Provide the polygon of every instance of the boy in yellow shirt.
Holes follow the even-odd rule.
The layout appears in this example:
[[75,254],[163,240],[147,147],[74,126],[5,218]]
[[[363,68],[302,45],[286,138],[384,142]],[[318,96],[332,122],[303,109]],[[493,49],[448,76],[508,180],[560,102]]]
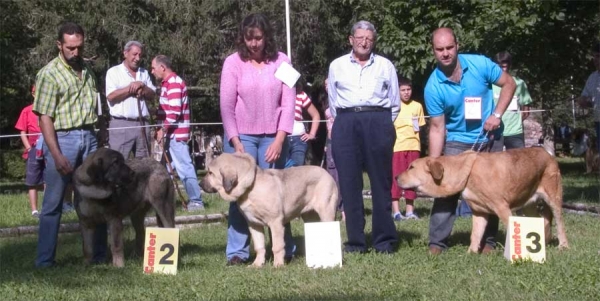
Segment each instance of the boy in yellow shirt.
[[[420,127],[425,125],[424,113],[422,105],[416,101],[411,100],[412,92],[412,84],[410,80],[399,77],[399,88],[401,101],[401,108],[399,114],[394,122],[396,133],[396,141],[394,146],[393,163],[393,179],[407,169],[413,161],[420,157],[420,142],[419,131]],[[393,217],[395,221],[399,221],[403,219],[420,219],[414,212],[414,201],[416,198],[416,194],[414,190],[400,188],[394,180],[392,184],[392,207]],[[403,196],[406,202],[406,211],[404,217],[399,210],[399,199]]]

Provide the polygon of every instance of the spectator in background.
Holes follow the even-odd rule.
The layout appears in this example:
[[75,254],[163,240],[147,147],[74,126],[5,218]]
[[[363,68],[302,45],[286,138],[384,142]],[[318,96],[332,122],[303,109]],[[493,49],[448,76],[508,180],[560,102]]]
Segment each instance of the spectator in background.
[[338,174],[333,157],[333,153],[331,143],[331,135],[334,119],[329,108],[329,104],[327,92],[327,78],[324,82],[325,86],[325,92],[320,93],[319,98],[320,103],[324,112],[326,118],[327,134],[325,150],[326,162],[326,168],[328,172],[335,180],[338,191],[338,211],[341,212],[341,220],[345,222],[345,214],[343,210],[343,203],[341,195],[339,192],[340,188],[339,183],[339,179]]
[[[226,58],[223,66],[220,85],[220,106],[225,134],[224,153],[247,153],[256,159],[257,165],[261,168],[284,168],[287,159],[288,147],[286,136],[292,132],[294,120],[294,102],[296,93],[294,88],[286,86],[283,82],[275,77],[275,72],[283,62],[290,64],[289,58],[284,53],[278,52],[273,31],[268,19],[263,14],[255,13],[244,18],[240,25],[236,41],[237,51]],[[236,202],[232,202],[229,208],[227,249],[226,247],[227,265],[235,265],[244,264],[249,258],[250,237],[248,225]],[[291,260],[296,248],[292,237],[291,228],[288,223],[285,227],[285,261]]]
[[562,147],[561,148],[563,157],[564,156],[569,156],[570,152],[570,146],[572,135],[572,131],[569,125],[564,121],[562,121],[559,127],[556,128],[555,133],[556,138],[557,142],[560,142]]
[[344,211],[346,218],[347,240],[344,251],[364,253],[368,250],[364,229],[365,225],[363,195],[363,169],[366,169],[371,184],[373,208],[372,217],[372,244],[377,253],[394,253],[397,242],[397,233],[391,214],[391,196],[393,147],[396,137],[393,123],[400,109],[396,69],[388,59],[373,53],[377,37],[375,27],[369,21],[359,21],[353,25],[349,39],[353,51],[334,60],[330,65],[328,77],[328,91],[331,114],[336,119],[332,129],[333,156],[339,173],[340,192],[344,202]]
[[[26,161],[26,172],[25,185],[28,186],[28,195],[32,216],[36,218],[40,216],[37,208],[38,195],[37,191],[43,184],[43,173],[45,165],[43,160],[37,160],[36,153],[36,144],[38,143],[41,133],[38,122],[38,116],[32,112],[33,104],[30,104],[23,109],[17,122],[15,128],[20,131],[20,136],[24,146],[24,151],[22,156]],[[35,97],[35,84],[31,88],[31,94],[34,99]]]
[[157,131],[156,135],[159,141],[164,141],[164,150],[170,154],[172,159],[172,164],[183,184],[189,199],[187,206],[189,212],[204,210],[204,204],[202,200],[200,187],[197,178],[196,170],[192,163],[190,155],[189,148],[187,143],[190,137],[190,113],[186,85],[182,78],[177,75],[172,69],[171,59],[164,55],[158,55],[151,61],[152,73],[158,81],[161,81],[161,88],[159,106],[156,119],[162,128]]
[[[295,114],[293,129],[291,135],[288,136],[289,149],[288,160],[292,160],[291,165],[294,166],[299,166],[304,165],[308,141],[311,141],[315,140],[320,120],[320,116],[318,111],[312,102],[310,98],[303,89],[303,85],[299,80],[296,85]],[[306,132],[306,127],[303,121],[303,110],[306,110],[311,117],[312,120],[309,133]]]
[[[399,188],[396,182],[395,178],[409,167],[412,162],[420,157],[420,127],[425,125],[424,113],[422,105],[416,101],[411,100],[412,92],[412,84],[410,80],[405,78],[399,78],[399,89],[401,102],[400,111],[394,122],[396,133],[396,141],[394,146],[394,150],[392,167],[393,173],[392,190],[392,214],[395,221],[400,221],[403,219],[419,219],[414,210],[414,201],[417,196],[414,190]],[[399,198],[405,197],[406,207],[405,215],[402,215],[399,208]]]
[[[516,89],[513,97],[506,111],[501,118],[504,125],[503,138],[503,146],[507,149],[524,148],[525,144],[523,128],[523,122],[529,115],[530,105],[533,103],[525,82],[521,79],[513,75],[513,78],[516,84]],[[496,53],[495,60],[496,62],[505,73],[510,73],[512,65],[512,56],[506,51]],[[494,101],[497,105],[500,94],[501,87],[493,85]]]
[[[496,132],[501,128],[501,118],[513,96],[516,86],[511,76],[489,59],[481,55],[458,54],[459,45],[453,31],[449,28],[437,28],[432,35],[432,47],[437,66],[429,78],[425,88],[425,104],[430,115],[429,148],[429,156],[434,158],[443,155],[456,155],[474,148],[478,150],[490,142],[486,134]],[[429,228],[429,254],[437,255],[448,248],[448,238],[452,232],[459,195],[434,199]],[[482,243],[482,253],[491,253],[496,245],[495,239],[498,229],[498,216],[490,215]],[[500,86],[501,90],[497,106],[493,102],[492,84]]]
[[596,150],[600,150],[600,42],[596,42],[592,47],[592,58],[596,71],[590,74],[587,80],[584,88],[580,96],[577,101],[580,106],[593,108],[594,123],[595,127],[596,137],[595,144],[596,142]]
[[[73,172],[89,154],[97,149],[97,141],[93,126],[97,121],[98,92],[96,79],[90,67],[83,61],[84,41],[84,31],[82,27],[72,22],[64,22],[58,30],[57,46],[60,54],[40,70],[36,78],[36,95],[33,106],[33,112],[39,116],[40,126],[44,140],[44,157],[46,164],[44,175],[46,184],[40,217],[37,251],[36,267],[49,267],[55,265],[58,232],[62,213],[62,203],[67,185],[71,183]],[[105,223],[97,225],[94,247],[93,262],[99,263],[106,260],[107,231]]]
[[122,63],[109,69],[106,75],[106,93],[111,116],[109,140],[110,148],[120,152],[125,158],[129,158],[129,154],[133,151],[134,157],[149,157],[150,131],[148,127],[144,128],[115,129],[118,128],[137,127],[149,124],[149,113],[146,101],[153,100],[156,95],[156,88],[153,84],[148,71],[140,66],[144,48],[143,44],[137,41],[128,41],[125,46],[123,53],[124,59]]

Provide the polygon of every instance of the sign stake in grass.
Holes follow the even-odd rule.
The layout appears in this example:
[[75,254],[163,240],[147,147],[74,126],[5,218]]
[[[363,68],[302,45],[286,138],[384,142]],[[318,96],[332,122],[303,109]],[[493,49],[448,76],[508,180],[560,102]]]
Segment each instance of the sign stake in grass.
[[540,263],[545,262],[546,253],[545,244],[544,218],[525,217],[511,216],[508,223],[504,257],[512,262],[525,260],[529,260]]
[[175,228],[169,228],[147,227],[146,232],[144,251],[143,272],[148,274],[157,273],[170,274],[175,275],[177,272],[179,249],[179,229]]
[[308,267],[315,268],[342,267],[341,243],[340,226],[338,221],[333,222],[318,222],[304,223],[306,256],[306,263]]

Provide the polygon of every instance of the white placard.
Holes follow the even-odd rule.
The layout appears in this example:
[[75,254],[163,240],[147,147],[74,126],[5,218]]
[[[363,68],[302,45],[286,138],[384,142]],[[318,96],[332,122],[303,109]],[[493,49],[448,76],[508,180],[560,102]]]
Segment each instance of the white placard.
[[417,117],[413,117],[412,119],[412,123],[414,132],[419,132],[420,129],[419,124],[419,118]]
[[285,83],[288,87],[293,88],[295,85],[300,76],[300,73],[294,69],[291,65],[286,62],[282,62],[278,69],[277,69],[275,73],[275,77]]
[[177,275],[179,239],[179,229],[175,228],[169,228],[147,227],[146,231],[143,263],[142,267],[144,273],[148,274],[157,273]]
[[507,111],[517,111],[519,107],[518,103],[519,99],[519,97],[517,96],[513,96],[513,97],[507,108]]
[[465,119],[470,120],[481,120],[482,118],[482,98],[480,97],[466,97],[464,98],[465,112]]
[[505,245],[504,257],[512,262],[519,260],[529,260],[541,263],[545,262],[545,256],[546,252],[545,247],[545,235],[544,220],[543,218],[511,216],[508,224]]
[[305,223],[304,226],[305,239],[306,259],[307,266],[311,268],[317,268],[342,267],[342,254],[341,243],[340,226],[338,221],[334,222],[323,222]]

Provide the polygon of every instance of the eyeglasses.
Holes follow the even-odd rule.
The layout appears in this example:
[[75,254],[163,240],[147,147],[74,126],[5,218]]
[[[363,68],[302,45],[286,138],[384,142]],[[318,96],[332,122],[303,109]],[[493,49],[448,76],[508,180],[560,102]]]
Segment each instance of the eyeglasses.
[[373,40],[375,39],[362,36],[363,37],[352,36],[354,40],[360,43],[365,42],[368,44],[371,44],[375,41]]

